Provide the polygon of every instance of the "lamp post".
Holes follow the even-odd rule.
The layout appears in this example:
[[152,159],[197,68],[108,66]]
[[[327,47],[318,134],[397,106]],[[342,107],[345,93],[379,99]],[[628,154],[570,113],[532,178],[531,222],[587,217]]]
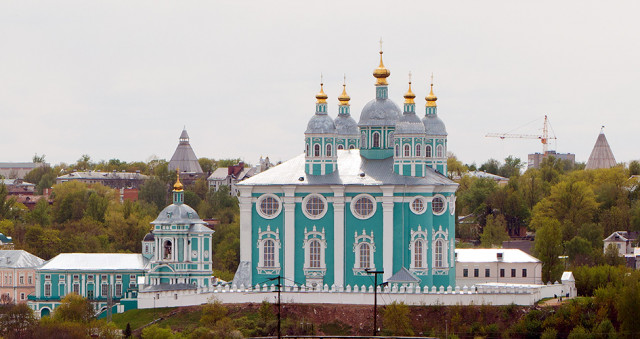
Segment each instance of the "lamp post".
[[374,319],[373,336],[377,336],[377,286],[378,288],[377,279],[378,274],[382,274],[385,272],[383,271],[374,271],[367,268],[365,271],[368,274],[373,274],[374,276]]

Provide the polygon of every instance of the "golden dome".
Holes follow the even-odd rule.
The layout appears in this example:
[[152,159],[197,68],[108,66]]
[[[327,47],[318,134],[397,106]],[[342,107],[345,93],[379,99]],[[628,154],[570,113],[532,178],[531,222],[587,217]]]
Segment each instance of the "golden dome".
[[316,95],[317,103],[322,103],[326,104],[326,99],[329,97],[324,93],[323,88],[323,83],[321,83],[321,88],[320,92]]
[[173,187],[174,187],[174,191],[183,191],[183,184],[180,182],[179,177],[179,168],[177,168],[177,179]]
[[381,51],[379,52],[380,56],[380,63],[378,67],[373,71],[373,75],[377,80],[376,85],[388,85],[386,78],[390,76],[390,71],[384,66],[382,56],[383,52]]
[[343,91],[341,95],[338,98],[339,101],[341,106],[349,105],[350,98],[348,94],[346,92],[346,84],[343,84]]
[[437,98],[434,93],[433,90],[433,83],[431,83],[431,87],[430,94],[424,98],[427,100],[426,105],[428,107],[435,107]]
[[407,93],[404,95],[405,101],[404,103],[407,104],[415,104],[415,102],[414,100],[416,96],[412,91],[411,88],[411,81],[408,82],[409,86]]

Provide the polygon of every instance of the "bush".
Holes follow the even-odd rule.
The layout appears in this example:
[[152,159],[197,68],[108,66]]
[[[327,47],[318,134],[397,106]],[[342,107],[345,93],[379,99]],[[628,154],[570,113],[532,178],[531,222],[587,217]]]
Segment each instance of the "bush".
[[383,324],[385,331],[393,335],[414,335],[414,332],[412,328],[409,315],[410,311],[409,307],[402,302],[398,303],[395,301],[385,307],[382,312],[383,320]]

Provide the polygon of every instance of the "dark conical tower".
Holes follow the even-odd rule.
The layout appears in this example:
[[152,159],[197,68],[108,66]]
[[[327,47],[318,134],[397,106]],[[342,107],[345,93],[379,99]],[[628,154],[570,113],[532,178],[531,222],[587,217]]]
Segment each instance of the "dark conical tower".
[[169,171],[175,171],[179,168],[182,169],[182,172],[198,174],[202,174],[203,171],[193,150],[190,144],[188,135],[186,129],[183,129],[179,139],[179,144],[174,153],[169,163]]

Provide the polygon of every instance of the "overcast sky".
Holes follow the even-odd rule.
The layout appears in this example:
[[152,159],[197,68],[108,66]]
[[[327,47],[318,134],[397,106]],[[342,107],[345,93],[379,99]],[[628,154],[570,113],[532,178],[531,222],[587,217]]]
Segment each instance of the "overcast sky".
[[305,126],[314,112],[321,72],[329,99],[329,114],[335,118],[343,76],[345,72],[352,113],[357,122],[363,105],[375,97],[373,71],[378,63],[379,37],[383,37],[384,63],[390,70],[389,95],[400,107],[407,88],[407,73],[411,71],[419,110],[422,116],[429,75],[434,72],[439,114],[449,132],[449,150],[465,163],[481,163],[490,158],[501,159],[511,154],[525,160],[528,153],[543,151],[539,140],[485,138],[488,132],[541,133],[544,114],[548,115],[558,141],[549,148],[576,154],[576,160],[586,162],[602,125],[618,163],[640,158],[640,115],[637,110],[640,86],[640,2],[542,1],[324,1],[22,1],[0,1],[0,161],[31,161],[34,154],[45,154],[48,163],[73,162],[86,153],[95,161],[117,158],[126,161],[145,161],[154,156],[169,160],[185,125],[197,157],[225,158],[238,157],[255,164],[261,155],[284,161],[302,152]]

